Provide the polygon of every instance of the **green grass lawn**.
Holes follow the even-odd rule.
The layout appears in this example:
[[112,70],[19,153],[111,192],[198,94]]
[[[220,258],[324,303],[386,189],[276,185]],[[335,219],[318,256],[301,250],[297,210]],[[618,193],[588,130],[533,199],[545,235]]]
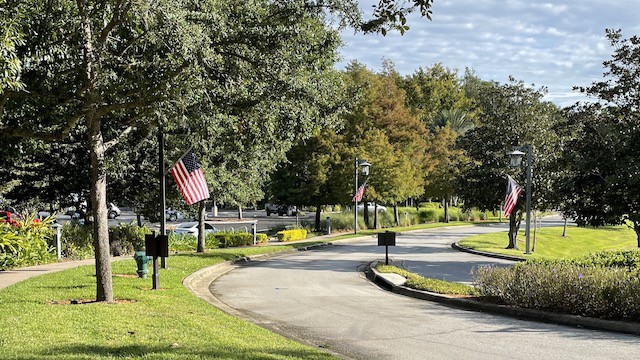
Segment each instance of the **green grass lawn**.
[[168,269],[160,271],[161,290],[151,291],[151,278],[141,279],[134,277],[137,268],[133,259],[113,262],[115,304],[93,303],[69,305],[69,300],[89,300],[95,298],[95,279],[93,266],[86,266],[34,278],[0,290],[0,359],[200,359],[205,358],[256,359],[286,359],[290,358],[327,359],[333,357],[326,353],[293,341],[254,325],[226,314],[191,294],[182,284],[182,279],[199,269],[237,257],[289,249],[295,246],[279,246],[218,250],[201,255],[176,255],[167,259]]
[[331,241],[345,239],[353,238],[363,236],[371,236],[384,231],[402,232],[438,228],[454,226],[464,226],[469,225],[480,224],[497,223],[498,221],[487,220],[487,221],[464,222],[462,221],[452,221],[448,223],[440,223],[442,222],[419,224],[410,226],[402,227],[394,227],[390,228],[378,229],[359,230],[357,235],[354,235],[352,231],[339,235],[335,237],[331,238]]
[[[525,255],[525,239],[524,230],[518,234],[518,244],[519,250],[505,249],[508,244],[508,237],[507,232],[477,235],[465,239],[459,242],[461,246],[477,250],[526,258],[542,258],[553,259],[581,257],[596,252],[610,250],[632,250],[637,248],[637,242],[635,232],[626,226],[617,226],[613,227],[589,228],[567,227],[567,237],[562,237],[562,227],[547,227],[538,229],[535,250],[531,255]],[[531,244],[533,244],[533,229],[531,235]]]

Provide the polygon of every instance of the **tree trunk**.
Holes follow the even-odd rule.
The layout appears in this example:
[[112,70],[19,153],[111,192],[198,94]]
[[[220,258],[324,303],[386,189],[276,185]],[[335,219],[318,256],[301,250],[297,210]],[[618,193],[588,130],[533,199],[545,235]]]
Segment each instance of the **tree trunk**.
[[114,302],[113,296],[112,277],[109,248],[107,207],[106,202],[106,171],[104,161],[104,147],[103,138],[100,129],[100,121],[97,119],[92,119],[88,121],[91,173],[91,190],[90,199],[94,219],[93,226],[93,233],[95,253],[96,277],[97,286],[96,291],[96,301]]
[[506,249],[518,249],[517,242],[517,236],[520,225],[523,215],[523,211],[517,211],[516,213],[512,212],[509,218],[509,234],[508,232],[509,240],[509,244]]
[[449,223],[449,202],[448,200],[449,196],[447,195],[445,195],[444,200],[444,223]]
[[315,218],[315,222],[314,231],[318,231],[317,232],[321,231],[321,209],[322,205],[317,205],[316,207]]
[[206,212],[205,201],[203,200],[199,202],[198,215],[198,228],[197,251],[199,253],[204,253],[205,247],[205,240],[206,236],[205,227],[205,220]]
[[363,204],[363,215],[365,227],[366,228],[368,229],[370,227],[369,224],[369,216],[368,205],[366,201],[364,201]]
[[394,214],[394,222],[395,226],[399,226],[400,225],[399,221],[398,206],[397,202],[394,202],[393,208]]
[[136,213],[137,225],[138,227],[142,227],[142,218],[140,214],[138,213]]
[[634,226],[634,230],[636,234],[637,238],[637,244],[639,249],[640,247],[640,221],[633,221]]
[[242,205],[240,204],[238,204],[238,219],[242,220],[243,218]]
[[378,208],[377,202],[374,202],[374,229],[378,229],[379,228],[378,217],[378,211],[377,206]]
[[[567,218],[565,217],[564,216],[564,221],[562,237],[566,237],[567,222]],[[639,243],[639,248],[640,246],[640,241]]]
[[113,295],[112,276],[109,249],[107,208],[106,201],[106,171],[104,161],[104,141],[101,131],[101,120],[95,111],[95,86],[96,78],[94,66],[95,58],[92,40],[92,31],[86,8],[85,1],[78,1],[78,10],[81,18],[83,63],[84,81],[83,98],[84,102],[83,111],[87,127],[91,169],[91,181],[90,200],[94,218],[93,227],[93,233],[95,253],[96,275],[96,301],[113,302]]

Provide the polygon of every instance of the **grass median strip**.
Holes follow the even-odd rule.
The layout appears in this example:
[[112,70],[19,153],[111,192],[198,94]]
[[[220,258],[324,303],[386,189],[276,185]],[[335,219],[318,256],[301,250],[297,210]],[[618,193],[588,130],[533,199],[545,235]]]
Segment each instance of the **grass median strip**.
[[91,265],[33,278],[0,291],[0,359],[112,359],[116,358],[177,359],[211,358],[282,359],[300,358],[309,359],[330,359],[331,355],[288,339],[227,314],[197,298],[182,286],[182,279],[199,269],[234,258],[286,250],[310,244],[297,244],[293,246],[281,246],[215,250],[204,254],[187,254],[171,256],[167,262],[169,269],[159,271],[161,290],[151,291],[151,278],[141,279],[135,277],[136,265],[133,259],[113,262],[113,282],[116,304],[86,302],[95,296],[95,270]]
[[442,294],[451,295],[475,295],[475,289],[471,286],[466,285],[433,278],[426,278],[408,271],[394,266],[378,264],[375,269],[382,273],[393,273],[404,277],[408,280],[404,285],[410,288]]
[[466,238],[459,242],[460,246],[480,251],[526,258],[540,258],[551,259],[576,258],[602,251],[632,250],[637,248],[636,236],[633,230],[625,226],[610,226],[598,228],[590,228],[568,227],[566,236],[562,237],[563,227],[547,227],[537,230],[535,250],[531,255],[524,255],[525,245],[525,239],[524,232],[520,232],[518,236],[518,244],[519,250],[511,249],[505,249],[508,243],[507,232],[477,235]]

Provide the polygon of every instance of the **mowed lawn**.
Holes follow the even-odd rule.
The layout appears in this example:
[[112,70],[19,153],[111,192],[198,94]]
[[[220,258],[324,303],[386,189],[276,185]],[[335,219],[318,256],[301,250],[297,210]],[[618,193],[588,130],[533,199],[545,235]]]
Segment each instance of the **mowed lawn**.
[[[630,250],[637,249],[636,233],[627,226],[622,226],[591,228],[581,228],[572,226],[567,228],[566,237],[562,237],[563,227],[545,227],[538,229],[535,244],[535,251],[530,255],[525,255],[525,236],[524,231],[519,232],[518,239],[519,250],[505,249],[508,244],[508,237],[507,232],[477,235],[467,238],[459,242],[461,246],[477,250],[526,258],[543,258],[552,259],[581,257],[595,252],[611,250]],[[533,228],[531,234],[531,244],[533,247]]]
[[[191,294],[181,283],[184,278],[199,269],[237,257],[288,249],[293,246],[217,250],[201,255],[178,255],[168,258],[168,269],[160,271],[161,290],[151,291],[151,278],[141,279],[135,277],[136,265],[133,259],[113,262],[113,286],[117,304],[81,303],[95,298],[94,266],[86,266],[34,278],[0,290],[0,359],[193,359],[216,358],[241,359],[329,359],[333,356],[314,348],[305,346],[242,320],[230,316]],[[80,300],[81,304],[71,305],[69,300]]]

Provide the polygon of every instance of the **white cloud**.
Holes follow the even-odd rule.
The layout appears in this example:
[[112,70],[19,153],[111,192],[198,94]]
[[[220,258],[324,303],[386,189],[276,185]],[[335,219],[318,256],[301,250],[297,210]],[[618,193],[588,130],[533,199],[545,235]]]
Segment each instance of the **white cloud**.
[[519,0],[439,0],[433,4],[433,22],[413,15],[409,21],[410,29],[403,37],[395,33],[387,36],[354,34],[350,31],[345,31],[342,36],[346,46],[342,49],[343,61],[338,67],[343,68],[350,60],[356,59],[374,70],[380,70],[383,57],[393,61],[401,74],[410,74],[420,67],[427,67],[439,62],[450,68],[463,69],[470,66],[482,78],[505,82],[510,74],[524,82],[549,87],[548,99],[563,105],[568,104],[566,99],[580,99],[582,95],[572,92],[572,86],[585,85],[602,77],[602,62],[610,57],[611,51],[603,33],[606,28],[622,28],[625,38],[640,31],[636,13],[640,13],[640,0],[621,0],[605,3],[592,0],[573,1],[565,0],[541,3]]

